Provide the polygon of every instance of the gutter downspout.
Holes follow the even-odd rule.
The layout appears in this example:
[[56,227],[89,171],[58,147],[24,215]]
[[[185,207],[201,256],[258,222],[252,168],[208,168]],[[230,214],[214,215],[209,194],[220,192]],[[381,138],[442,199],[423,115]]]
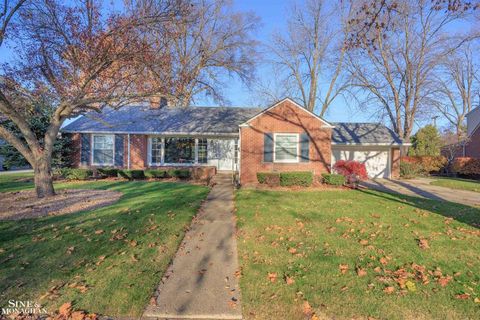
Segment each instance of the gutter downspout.
[[128,138],[127,147],[127,169],[130,169],[130,134],[127,134],[127,140]]

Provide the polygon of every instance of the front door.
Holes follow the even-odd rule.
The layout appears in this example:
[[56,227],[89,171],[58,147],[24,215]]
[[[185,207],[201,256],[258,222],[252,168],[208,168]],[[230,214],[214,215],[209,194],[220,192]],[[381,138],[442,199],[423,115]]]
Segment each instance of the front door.
[[235,169],[234,164],[234,155],[235,139],[210,139],[208,145],[208,164],[216,166],[218,170],[228,170],[230,171]]

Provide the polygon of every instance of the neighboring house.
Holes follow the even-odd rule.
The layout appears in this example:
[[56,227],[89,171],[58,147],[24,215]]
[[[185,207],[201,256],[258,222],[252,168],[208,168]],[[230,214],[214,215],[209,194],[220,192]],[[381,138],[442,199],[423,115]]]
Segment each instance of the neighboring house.
[[480,106],[475,108],[466,114],[467,124],[467,137],[463,140],[457,143],[444,146],[441,151],[442,155],[444,155],[447,159],[452,160],[458,157],[463,157],[480,158]]
[[118,110],[104,109],[102,113],[89,113],[61,129],[66,133],[72,133],[76,149],[74,164],[79,167],[113,166],[122,168],[139,169],[167,166],[214,166],[219,170],[238,171],[241,184],[257,183],[256,173],[271,171],[312,171],[316,176],[331,170],[333,164],[340,159],[349,159],[365,162],[370,177],[392,178],[399,177],[399,166],[401,139],[392,131],[381,124],[363,123],[343,123],[331,124],[287,98],[265,109],[222,107],[190,107],[186,108],[156,107],[125,107]]
[[463,156],[466,157],[480,158],[480,106],[475,108],[466,115],[467,121],[467,138],[463,150]]

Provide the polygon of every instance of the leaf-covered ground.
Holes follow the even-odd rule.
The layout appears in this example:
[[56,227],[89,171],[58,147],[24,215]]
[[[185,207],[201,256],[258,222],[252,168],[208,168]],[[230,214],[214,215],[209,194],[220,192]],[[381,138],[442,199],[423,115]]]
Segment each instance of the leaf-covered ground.
[[444,203],[412,197],[369,191],[280,192],[275,191],[241,190],[236,195],[239,235],[239,256],[242,270],[241,281],[243,311],[246,319],[297,319],[331,317],[338,319],[371,317],[375,319],[480,319],[480,209],[449,203]]
[[454,189],[466,190],[471,191],[480,192],[480,181],[476,180],[463,179],[459,178],[438,178],[430,183],[430,184]]
[[[177,248],[190,221],[208,192],[209,188],[179,183],[145,182],[99,181],[94,182],[57,184],[57,188],[107,189],[123,192],[123,197],[113,205],[95,210],[68,215],[10,222],[0,221],[0,306],[4,306],[9,299],[23,300],[32,299],[46,305],[49,310],[53,311],[65,302],[73,302],[74,308],[107,315],[139,317]],[[16,180],[21,176],[0,175],[0,192],[11,191],[31,187],[31,183]],[[29,175],[21,174],[22,178]]]

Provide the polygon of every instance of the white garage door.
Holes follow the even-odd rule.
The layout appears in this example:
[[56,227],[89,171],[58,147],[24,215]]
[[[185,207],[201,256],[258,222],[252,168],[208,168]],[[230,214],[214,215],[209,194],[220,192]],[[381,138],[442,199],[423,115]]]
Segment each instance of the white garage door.
[[390,149],[385,149],[381,150],[377,149],[355,148],[346,148],[336,148],[332,150],[332,165],[339,160],[353,160],[365,163],[366,168],[369,178],[390,178],[389,153]]

